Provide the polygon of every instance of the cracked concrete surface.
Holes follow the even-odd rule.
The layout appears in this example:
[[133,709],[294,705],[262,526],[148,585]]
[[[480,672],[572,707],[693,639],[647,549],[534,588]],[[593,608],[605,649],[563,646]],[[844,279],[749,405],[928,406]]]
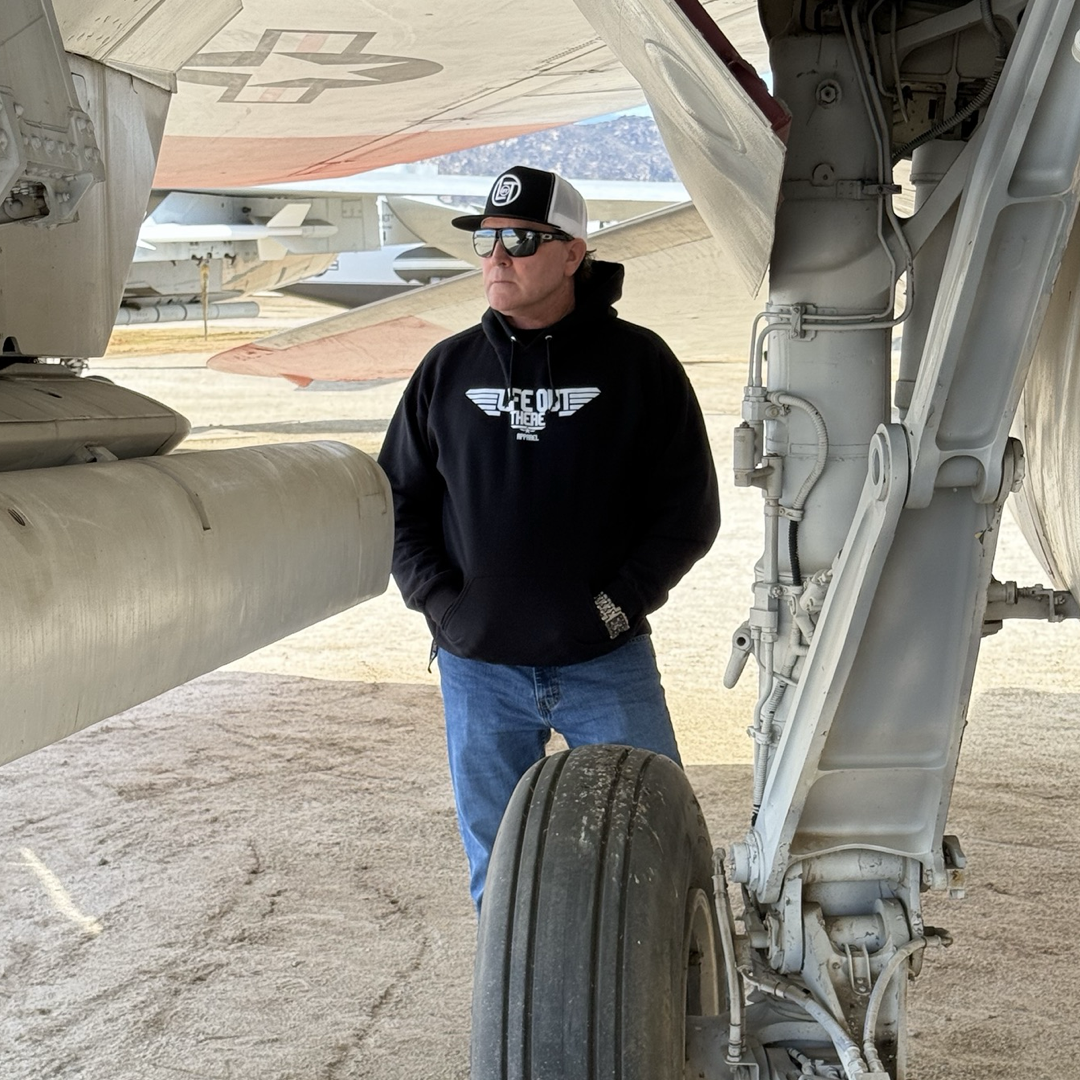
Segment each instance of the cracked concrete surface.
[[[328,684],[266,675],[216,674],[9,766],[0,778],[4,874],[0,993],[6,1001],[0,1029],[4,1080],[57,1076],[109,1080],[156,1080],[179,1076],[265,1078],[415,1077],[417,1059],[431,1078],[460,1077],[463,1069],[462,989],[470,983],[473,924],[446,775],[437,699],[430,688]],[[19,847],[30,848],[62,882],[79,910],[98,918],[104,930],[93,938],[58,910],[17,856]]]
[[[0,776],[0,852],[6,864],[0,900],[0,1075],[6,1080],[180,1080],[460,1080],[467,1076],[469,1006],[474,923],[454,821],[437,693],[428,686],[362,684],[222,671],[5,767]],[[1004,1080],[1067,1076],[1057,1068],[1080,1053],[1069,936],[1059,939],[1075,911],[1076,803],[1080,793],[1080,769],[1072,753],[1080,726],[1077,695],[1014,690],[985,692],[974,706],[951,818],[971,860],[966,901],[928,898],[926,919],[955,933],[952,950],[930,956],[911,996],[912,1080]],[[750,783],[747,765],[690,766],[716,843],[740,835]],[[96,935],[59,909],[23,857],[28,849],[59,879],[77,911],[101,922]]]

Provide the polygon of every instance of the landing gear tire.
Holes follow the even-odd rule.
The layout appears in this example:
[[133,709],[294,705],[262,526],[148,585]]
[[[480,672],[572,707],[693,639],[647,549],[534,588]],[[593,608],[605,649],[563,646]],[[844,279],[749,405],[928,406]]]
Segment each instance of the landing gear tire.
[[520,782],[506,811],[491,858],[480,918],[472,1016],[472,1080],[682,1080],[686,1067],[686,1016],[719,1014],[725,1007],[713,894],[711,845],[699,805],[682,770],[664,756],[620,746],[587,746],[549,757],[532,768]]

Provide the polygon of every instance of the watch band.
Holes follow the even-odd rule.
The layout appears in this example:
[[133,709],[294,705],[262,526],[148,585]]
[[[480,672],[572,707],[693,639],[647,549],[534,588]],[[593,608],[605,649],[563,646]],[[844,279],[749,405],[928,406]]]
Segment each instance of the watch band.
[[614,639],[621,633],[628,631],[630,627],[628,618],[622,608],[615,604],[605,592],[600,592],[594,598],[594,603],[604,624],[607,628],[610,639]]

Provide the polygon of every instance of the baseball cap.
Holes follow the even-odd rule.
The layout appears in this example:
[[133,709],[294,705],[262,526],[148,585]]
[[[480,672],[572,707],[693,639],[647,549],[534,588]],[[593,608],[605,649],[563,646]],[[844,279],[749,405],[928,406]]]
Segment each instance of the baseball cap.
[[490,191],[482,214],[456,217],[451,222],[454,227],[468,231],[479,229],[485,217],[508,217],[550,226],[577,238],[586,238],[588,216],[585,202],[581,194],[567,181],[555,173],[516,165],[499,176]]

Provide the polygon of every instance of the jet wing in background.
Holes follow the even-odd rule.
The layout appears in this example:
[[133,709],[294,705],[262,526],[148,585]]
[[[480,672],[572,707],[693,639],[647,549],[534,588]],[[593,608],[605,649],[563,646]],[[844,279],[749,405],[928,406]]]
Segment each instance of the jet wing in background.
[[[692,204],[686,203],[654,212],[595,233],[589,241],[598,258],[621,262],[628,266],[623,298],[617,306],[622,318],[646,324],[661,334],[683,360],[716,359],[718,341],[748,341],[749,330],[764,298],[748,297],[738,275]],[[368,380],[407,377],[427,350],[439,340],[476,322],[485,305],[481,274],[476,271],[223,352],[208,362],[214,369],[236,373],[283,376],[304,386],[314,380]],[[446,221],[457,212],[445,208],[415,203],[409,216],[409,200],[393,200],[395,213],[404,209],[409,226],[426,241],[442,248]]]
[[[450,197],[471,199],[482,205],[496,177],[440,174],[433,165],[382,168],[342,178],[219,189],[212,193],[226,196],[263,197],[287,197],[293,200],[335,196],[365,196]],[[624,219],[651,207],[657,208],[688,199],[686,187],[678,182],[582,179],[572,181],[589,203],[590,213],[602,220]]]
[[[202,317],[204,308],[217,317],[250,313],[252,306],[232,303],[256,291],[283,288],[326,270],[340,253],[378,250],[382,244],[418,240],[414,233],[388,238],[381,226],[380,199],[389,195],[471,198],[481,205],[495,177],[439,176],[433,167],[376,170],[349,178],[215,191],[155,191],[150,213],[142,226],[117,323],[144,322],[165,318]],[[678,183],[615,181],[581,181],[579,185],[596,220],[616,222],[687,199],[686,189]],[[474,257],[464,234],[448,228],[450,244],[465,241],[470,262]]]

